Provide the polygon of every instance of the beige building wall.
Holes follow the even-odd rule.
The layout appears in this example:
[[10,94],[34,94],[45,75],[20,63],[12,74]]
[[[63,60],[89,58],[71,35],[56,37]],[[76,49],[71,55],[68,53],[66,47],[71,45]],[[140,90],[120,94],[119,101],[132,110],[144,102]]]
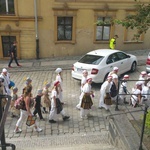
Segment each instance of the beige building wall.
[[[61,56],[82,55],[85,53],[94,49],[105,48],[109,48],[109,41],[95,41],[95,30],[96,26],[95,22],[98,15],[103,16],[112,16],[113,18],[122,19],[128,14],[134,12],[135,8],[135,4],[134,0],[125,0],[120,2],[120,0],[58,0],[37,0],[38,27],[39,47],[39,58],[45,58]],[[27,59],[36,58],[36,41],[35,18],[34,10],[35,10],[34,0],[15,0],[15,16],[4,16],[0,15],[0,58],[4,59],[2,51],[2,47],[1,36],[6,35],[12,35],[16,36],[18,43],[18,57],[22,59]],[[139,42],[133,41],[132,40],[133,31],[126,30],[120,25],[112,26],[111,35],[112,38],[115,34],[118,34],[119,38],[117,41],[116,49],[124,50],[149,49],[150,30],[145,34],[147,35],[142,36]],[[70,42],[63,41],[59,42],[56,37],[57,31],[57,24],[56,20],[57,16],[74,16],[73,29],[73,40]],[[143,2],[150,2],[149,0],[143,0]]]

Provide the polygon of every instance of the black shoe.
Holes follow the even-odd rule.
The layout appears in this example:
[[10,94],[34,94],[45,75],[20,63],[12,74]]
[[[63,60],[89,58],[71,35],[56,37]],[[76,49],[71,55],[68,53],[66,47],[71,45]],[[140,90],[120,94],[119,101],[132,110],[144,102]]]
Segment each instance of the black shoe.
[[11,114],[11,118],[17,117],[13,114]]
[[126,101],[124,101],[124,104],[130,104]]
[[57,122],[53,120],[49,120],[49,123],[55,123]]
[[45,121],[45,119],[43,118],[41,118],[40,121]]
[[63,116],[63,121],[65,121],[69,119],[71,117],[69,116],[65,116],[64,118]]

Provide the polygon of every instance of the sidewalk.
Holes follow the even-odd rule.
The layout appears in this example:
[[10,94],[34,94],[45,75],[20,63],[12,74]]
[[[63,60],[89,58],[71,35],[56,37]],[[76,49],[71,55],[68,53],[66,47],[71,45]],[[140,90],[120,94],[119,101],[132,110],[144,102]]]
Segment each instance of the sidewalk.
[[[71,69],[72,65],[82,56],[66,56],[68,57],[63,57],[49,58],[41,59],[23,60],[19,60],[19,63],[23,66],[21,67],[16,67],[16,65],[14,61],[12,65],[13,67],[13,69],[9,69],[10,73],[12,71],[31,71],[30,67],[31,69],[32,67],[32,71],[39,70],[52,70],[59,66],[65,69]],[[126,51],[126,52],[134,55],[137,56],[138,61],[138,65],[144,65],[146,62],[147,57],[149,52],[150,52],[150,48],[148,51],[148,49],[146,50]],[[0,60],[0,69],[3,68],[8,68],[8,61],[10,60]]]

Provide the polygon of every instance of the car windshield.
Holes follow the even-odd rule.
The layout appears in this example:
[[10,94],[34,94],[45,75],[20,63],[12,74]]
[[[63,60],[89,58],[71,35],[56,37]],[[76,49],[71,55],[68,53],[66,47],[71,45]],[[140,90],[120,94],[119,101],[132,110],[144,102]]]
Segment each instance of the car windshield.
[[88,64],[98,65],[104,57],[102,56],[90,55],[88,54],[84,56],[77,62]]

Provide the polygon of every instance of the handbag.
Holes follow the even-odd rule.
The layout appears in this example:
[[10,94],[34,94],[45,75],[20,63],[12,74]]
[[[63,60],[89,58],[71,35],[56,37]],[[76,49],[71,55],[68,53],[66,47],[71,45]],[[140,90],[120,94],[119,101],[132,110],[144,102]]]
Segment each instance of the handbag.
[[106,93],[106,96],[104,98],[104,103],[107,105],[112,105],[112,101],[109,93]]
[[37,118],[36,116],[28,116],[27,120],[26,121],[26,125],[29,126],[33,126],[31,125],[35,124],[35,122]]

